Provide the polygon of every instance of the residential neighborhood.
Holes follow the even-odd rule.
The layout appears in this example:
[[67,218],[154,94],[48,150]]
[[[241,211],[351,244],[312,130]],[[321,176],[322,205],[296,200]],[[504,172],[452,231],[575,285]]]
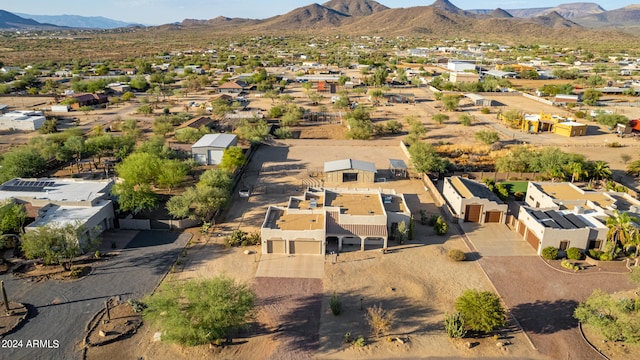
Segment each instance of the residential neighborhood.
[[0,342],[8,359],[338,359],[403,358],[632,359],[640,350],[640,62],[635,26],[623,16],[636,16],[631,6],[608,10],[596,4],[559,4],[543,9],[462,9],[446,0],[402,8],[369,0],[336,0],[297,8],[270,18],[216,17],[163,24],[105,28],[59,26],[0,9],[0,217]]

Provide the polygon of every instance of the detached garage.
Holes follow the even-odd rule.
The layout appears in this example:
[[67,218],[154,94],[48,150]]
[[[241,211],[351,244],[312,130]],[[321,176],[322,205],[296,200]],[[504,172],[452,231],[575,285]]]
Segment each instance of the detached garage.
[[194,161],[200,164],[211,165],[216,165],[220,163],[225,150],[232,146],[237,146],[237,136],[230,134],[206,134],[192,146],[192,153]]
[[443,188],[443,193],[444,197],[457,217],[459,222],[485,223],[505,223],[507,216],[508,205],[503,202],[490,190],[485,185],[472,180],[456,176],[444,179]]

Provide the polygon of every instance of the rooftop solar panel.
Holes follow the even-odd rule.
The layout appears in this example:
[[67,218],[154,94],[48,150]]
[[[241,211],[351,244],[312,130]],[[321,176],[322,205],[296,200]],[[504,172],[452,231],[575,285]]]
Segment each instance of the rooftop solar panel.
[[576,226],[566,219],[560,214],[555,211],[551,210],[546,212],[544,212],[563,228],[566,229],[574,229],[578,227]]
[[565,218],[576,226],[576,227],[581,228],[588,227],[588,226],[584,221],[574,214],[567,214],[566,213]]
[[535,218],[539,220],[547,219],[551,218],[543,212],[541,211],[535,210],[531,212]]

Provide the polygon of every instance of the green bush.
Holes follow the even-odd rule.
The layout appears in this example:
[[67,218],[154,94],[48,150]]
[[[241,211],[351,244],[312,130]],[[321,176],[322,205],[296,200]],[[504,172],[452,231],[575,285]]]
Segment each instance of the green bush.
[[599,250],[595,249],[590,249],[588,253],[590,257],[596,260],[599,260],[601,255],[603,254],[603,252]]
[[552,246],[547,246],[549,247],[545,247],[542,251],[542,257],[548,260],[555,260],[558,256],[558,248],[556,248]]
[[485,114],[490,114],[490,109],[487,107],[483,107],[480,111],[481,113],[487,115]]
[[604,253],[600,254],[599,259],[601,261],[611,261],[613,258],[611,254],[610,253],[606,253],[602,252]]
[[366,346],[366,341],[363,336],[359,336],[353,343],[354,346],[358,347],[362,347]]
[[518,191],[514,193],[514,197],[516,201],[520,201],[524,200],[525,196],[525,193],[520,191]]
[[448,251],[448,257],[453,260],[458,261],[465,261],[466,259],[466,253],[458,249],[452,249]]
[[581,260],[583,256],[583,253],[581,249],[574,247],[570,247],[572,248],[567,249],[566,254],[567,254],[567,258],[571,260]]
[[330,307],[333,314],[337,316],[341,313],[341,301],[338,295],[334,293],[331,297],[330,300]]
[[447,314],[445,318],[445,329],[447,333],[450,338],[464,338],[467,332],[465,327],[464,320],[459,312],[454,314]]
[[433,214],[435,215],[431,215],[428,220],[428,225],[431,226],[435,226],[437,221],[439,217],[441,216]]
[[449,227],[445,220],[440,216],[439,215],[434,226],[434,228],[435,232],[439,235],[445,235],[447,232]]

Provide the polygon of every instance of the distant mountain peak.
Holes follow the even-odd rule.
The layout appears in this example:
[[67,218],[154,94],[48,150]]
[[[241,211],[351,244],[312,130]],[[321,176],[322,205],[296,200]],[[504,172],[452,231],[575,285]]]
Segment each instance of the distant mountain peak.
[[448,12],[456,14],[460,14],[464,13],[464,11],[456,6],[454,4],[447,0],[436,0],[431,6],[434,8],[440,9]]
[[363,16],[367,16],[390,8],[377,2],[372,0],[332,0],[322,4],[324,7],[335,10],[341,13],[356,17]]
[[513,18],[513,15],[512,15],[507,11],[503,9],[499,8],[497,8],[488,14],[491,15],[489,16],[496,18]]

